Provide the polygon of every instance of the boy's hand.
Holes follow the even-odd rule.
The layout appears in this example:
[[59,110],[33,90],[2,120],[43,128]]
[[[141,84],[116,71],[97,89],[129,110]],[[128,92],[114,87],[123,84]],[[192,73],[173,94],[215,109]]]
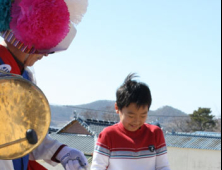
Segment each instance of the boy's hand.
[[83,153],[78,150],[72,148],[66,147],[65,148],[64,147],[60,153],[59,153],[58,157],[61,163],[65,169],[66,170],[87,170],[88,166],[88,162],[86,158]]

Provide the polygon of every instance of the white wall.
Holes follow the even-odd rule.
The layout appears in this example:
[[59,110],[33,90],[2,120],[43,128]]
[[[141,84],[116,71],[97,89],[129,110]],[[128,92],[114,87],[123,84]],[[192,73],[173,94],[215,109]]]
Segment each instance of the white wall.
[[170,163],[171,169],[172,170],[221,170],[221,151],[206,150],[190,149],[176,148],[168,147],[168,155]]

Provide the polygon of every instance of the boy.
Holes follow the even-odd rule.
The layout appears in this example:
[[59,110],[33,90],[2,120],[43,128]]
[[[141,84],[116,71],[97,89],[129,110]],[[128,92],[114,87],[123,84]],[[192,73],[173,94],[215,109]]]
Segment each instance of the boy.
[[93,161],[92,165],[91,170],[170,170],[170,169],[167,157],[167,150],[164,137],[162,130],[158,127],[153,125],[145,124],[152,101],[151,93],[149,87],[143,83],[140,83],[132,80],[135,76],[134,74],[130,74],[126,79],[124,83],[117,91],[117,101],[115,107],[117,113],[120,117],[120,122],[103,130],[99,136],[95,149]]

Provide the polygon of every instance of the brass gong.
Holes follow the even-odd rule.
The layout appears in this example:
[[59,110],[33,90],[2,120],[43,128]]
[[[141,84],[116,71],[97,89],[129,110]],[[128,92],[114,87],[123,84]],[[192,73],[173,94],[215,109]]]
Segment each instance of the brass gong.
[[[30,82],[20,77],[15,76],[11,76],[3,77],[0,76],[0,160],[10,160],[20,158],[30,153],[37,147],[41,144],[48,132],[48,129],[50,125],[51,116],[50,111],[50,107],[47,99],[41,90],[37,86]],[[36,133],[38,139],[36,144],[32,144],[26,139],[27,131],[30,129]]]

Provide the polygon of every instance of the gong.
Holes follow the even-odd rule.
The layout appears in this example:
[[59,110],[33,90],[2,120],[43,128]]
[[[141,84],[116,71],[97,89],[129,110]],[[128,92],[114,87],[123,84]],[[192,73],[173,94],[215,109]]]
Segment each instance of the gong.
[[30,153],[40,145],[44,139],[48,132],[50,124],[51,116],[50,107],[47,99],[41,90],[35,85],[29,81],[17,76],[11,76],[1,77],[0,75],[0,160],[10,160],[20,158]]

